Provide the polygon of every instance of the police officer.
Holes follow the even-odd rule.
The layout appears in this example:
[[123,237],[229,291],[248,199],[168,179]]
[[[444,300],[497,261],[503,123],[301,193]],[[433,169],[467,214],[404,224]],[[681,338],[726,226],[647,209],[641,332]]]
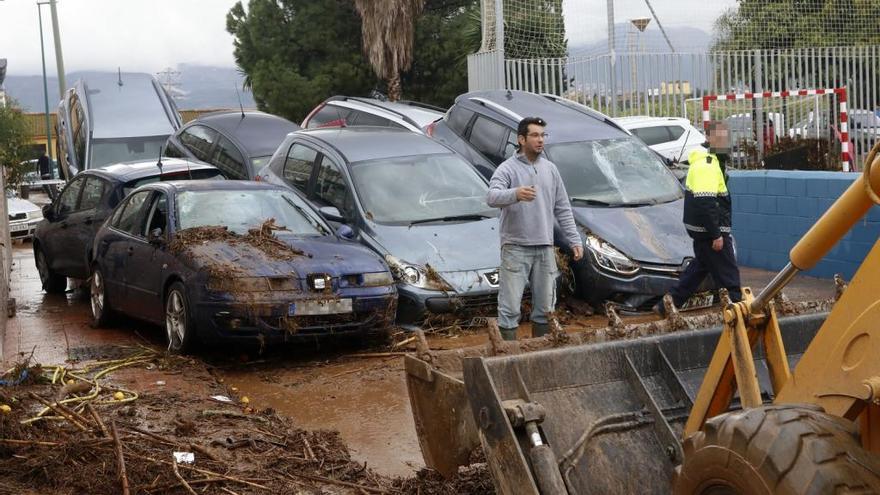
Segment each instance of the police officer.
[[[711,275],[717,287],[727,289],[732,302],[739,302],[742,297],[739,271],[736,260],[731,232],[731,202],[727,187],[725,164],[729,150],[729,135],[727,126],[723,122],[712,121],[708,129],[708,141],[709,153],[701,149],[690,152],[688,159],[690,165],[685,183],[684,222],[686,230],[693,240],[694,258],[681,274],[678,283],[670,293],[676,307],[682,306],[697,290],[707,275]],[[663,314],[664,309],[662,301],[653,307],[656,312]]]

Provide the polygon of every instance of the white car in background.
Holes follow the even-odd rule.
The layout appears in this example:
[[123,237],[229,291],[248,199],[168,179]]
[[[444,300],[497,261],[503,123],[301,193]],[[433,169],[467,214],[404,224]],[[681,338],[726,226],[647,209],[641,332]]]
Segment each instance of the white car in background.
[[631,116],[627,117],[615,118],[614,121],[642,140],[651,148],[666,158],[675,162],[685,162],[690,152],[696,149],[704,149],[703,144],[706,140],[705,135],[690,123],[689,119],[669,117]]
[[17,197],[13,191],[7,190],[6,193],[8,213],[9,228],[10,234],[12,239],[23,239],[32,238],[36,226],[43,218],[42,209],[30,201]]

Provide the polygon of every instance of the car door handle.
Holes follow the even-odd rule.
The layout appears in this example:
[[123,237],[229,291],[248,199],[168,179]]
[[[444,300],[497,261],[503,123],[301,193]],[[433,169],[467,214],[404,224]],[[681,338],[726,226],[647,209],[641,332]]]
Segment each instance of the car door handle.
[[86,225],[91,225],[93,222],[93,217],[86,217],[83,223]]
[[134,251],[134,247],[129,246],[127,249],[129,256],[133,255]]

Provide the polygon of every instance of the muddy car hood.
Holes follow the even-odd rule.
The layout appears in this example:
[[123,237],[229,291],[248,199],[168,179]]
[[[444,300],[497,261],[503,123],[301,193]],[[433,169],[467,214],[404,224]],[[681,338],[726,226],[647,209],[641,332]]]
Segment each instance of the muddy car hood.
[[498,268],[500,262],[499,218],[488,218],[483,220],[473,221],[415,225],[411,227],[407,226],[375,225],[373,231],[375,239],[393,256],[403,261],[423,265],[430,264],[438,273],[455,272]]
[[209,241],[188,246],[186,250],[190,254],[189,261],[195,269],[205,268],[209,265],[224,265],[231,268],[235,275],[265,277],[289,276],[294,273],[300,278],[305,278],[308,273],[326,273],[334,277],[339,275],[387,271],[386,266],[377,256],[356,244],[339,241],[333,237],[309,238],[301,238],[276,234],[276,238],[304,254],[294,256],[290,259],[282,259],[267,255],[258,248],[244,243],[236,243],[232,244],[221,241]]
[[676,265],[681,264],[685,257],[693,256],[692,242],[683,225],[682,216],[684,200],[680,199],[672,202],[655,205],[635,207],[588,207],[574,206],[573,210],[576,222],[582,227],[598,236],[611,244],[634,260],[645,263]]

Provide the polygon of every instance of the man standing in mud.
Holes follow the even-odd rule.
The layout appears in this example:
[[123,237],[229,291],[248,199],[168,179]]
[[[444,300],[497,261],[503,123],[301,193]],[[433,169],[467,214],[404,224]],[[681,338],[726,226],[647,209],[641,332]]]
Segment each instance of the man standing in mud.
[[556,166],[542,155],[544,146],[546,122],[542,118],[528,117],[519,122],[517,131],[518,153],[505,161],[496,169],[490,181],[487,204],[501,209],[501,260],[498,301],[498,324],[504,340],[515,340],[520,317],[522,295],[528,282],[531,288],[532,304],[532,337],[544,335],[548,332],[548,315],[553,312],[556,300],[556,286],[557,270],[554,246],[554,223],[559,222],[574,260],[580,260],[583,255],[583,245],[575,224],[567,193]]
[[[732,302],[739,302],[741,298],[740,276],[735,256],[731,227],[731,200],[728,192],[725,168],[729,144],[728,128],[723,122],[713,121],[708,126],[708,152],[702,149],[692,151],[688,157],[689,165],[686,184],[683,219],[687,232],[693,240],[694,257],[680,276],[678,283],[670,292],[675,306],[680,307],[695,293],[707,275],[711,275],[717,287],[727,289]],[[654,311],[662,315],[666,312],[662,301],[654,306]]]

